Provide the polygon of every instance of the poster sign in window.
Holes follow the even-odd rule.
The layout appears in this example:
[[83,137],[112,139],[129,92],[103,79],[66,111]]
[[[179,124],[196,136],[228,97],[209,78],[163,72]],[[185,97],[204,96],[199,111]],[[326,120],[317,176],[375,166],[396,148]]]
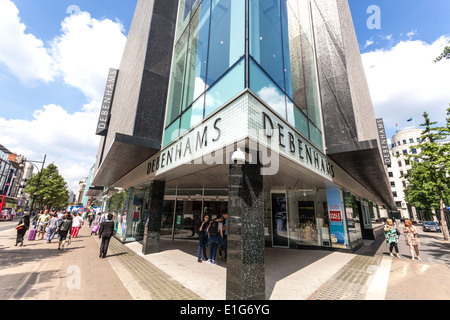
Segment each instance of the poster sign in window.
[[347,243],[345,231],[344,219],[341,202],[341,194],[339,189],[327,189],[327,200],[329,217],[329,221],[332,247],[346,247]]

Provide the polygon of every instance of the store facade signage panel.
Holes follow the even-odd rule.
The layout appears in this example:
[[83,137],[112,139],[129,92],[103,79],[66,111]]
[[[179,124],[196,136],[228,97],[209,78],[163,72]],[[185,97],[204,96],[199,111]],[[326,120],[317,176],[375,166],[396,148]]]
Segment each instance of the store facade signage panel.
[[[200,125],[195,127],[184,134],[146,162],[146,176],[151,177],[165,173],[182,165],[191,164],[215,165],[232,163],[228,156],[234,152],[236,147],[248,138],[250,153],[258,151],[264,166],[260,173],[264,175],[272,175],[277,174],[279,166],[279,155],[287,158],[328,180],[331,181],[335,174],[334,167],[331,161],[305,138],[258,100],[250,92],[246,92],[214,114]],[[257,156],[252,156],[250,162],[255,161]],[[241,145],[241,150],[245,149],[245,145]]]
[[386,133],[383,120],[382,118],[377,118],[376,121],[379,138],[380,139],[382,156],[384,165],[390,165],[391,161],[389,149]]
[[114,93],[115,88],[118,74],[118,70],[111,68],[109,70],[108,76],[101,107],[97,126],[96,131],[96,135],[106,136],[108,131],[108,127]]

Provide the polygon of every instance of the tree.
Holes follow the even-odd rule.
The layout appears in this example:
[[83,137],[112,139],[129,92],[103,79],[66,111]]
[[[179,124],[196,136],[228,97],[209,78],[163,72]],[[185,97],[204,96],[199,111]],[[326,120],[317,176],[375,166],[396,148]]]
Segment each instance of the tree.
[[450,108],[447,108],[447,114],[446,125],[433,127],[437,122],[431,122],[427,113],[423,114],[425,122],[419,126],[425,126],[425,130],[422,132],[421,139],[418,145],[411,146],[410,149],[416,148],[421,150],[416,154],[408,154],[407,157],[412,164],[412,169],[404,176],[408,181],[408,185],[405,191],[407,201],[417,207],[422,208],[439,208],[444,240],[449,240],[449,233],[445,217],[445,204],[448,204],[450,199],[450,143],[443,143],[441,142],[450,136]]
[[[440,61],[445,58],[446,59],[450,59],[450,46],[446,46],[440,56],[439,56],[432,62],[436,63]],[[450,45],[450,40],[449,43]]]
[[[36,199],[34,204],[46,205],[49,207],[62,207],[67,206],[68,202],[69,194],[66,183],[62,176],[59,173],[57,166],[52,163],[45,168],[39,173],[32,177],[27,183],[27,185],[24,191]],[[37,188],[38,182],[39,180],[39,188]]]

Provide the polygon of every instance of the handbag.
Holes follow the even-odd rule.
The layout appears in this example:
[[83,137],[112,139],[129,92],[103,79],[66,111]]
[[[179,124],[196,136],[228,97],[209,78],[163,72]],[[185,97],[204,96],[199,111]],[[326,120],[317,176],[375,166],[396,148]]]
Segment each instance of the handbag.
[[24,226],[16,226],[15,229],[18,230],[22,230]]

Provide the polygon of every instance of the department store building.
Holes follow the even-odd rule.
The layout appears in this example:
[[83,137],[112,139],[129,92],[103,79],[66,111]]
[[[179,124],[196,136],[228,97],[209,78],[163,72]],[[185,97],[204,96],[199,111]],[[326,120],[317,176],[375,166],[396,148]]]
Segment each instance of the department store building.
[[347,0],[138,0],[119,70],[110,69],[97,131],[101,138],[90,194],[102,193],[105,199],[119,188],[127,191],[126,212],[118,218],[118,237],[123,241],[142,241],[144,254],[159,252],[159,243],[165,239],[196,239],[192,226],[206,215],[229,213],[227,276],[227,299],[264,299],[264,247],[277,247],[289,249],[308,248],[354,250],[362,245],[362,239],[374,239],[373,221],[381,208],[394,209],[395,205],[383,160],[374,112],[365,76],[349,7]]

